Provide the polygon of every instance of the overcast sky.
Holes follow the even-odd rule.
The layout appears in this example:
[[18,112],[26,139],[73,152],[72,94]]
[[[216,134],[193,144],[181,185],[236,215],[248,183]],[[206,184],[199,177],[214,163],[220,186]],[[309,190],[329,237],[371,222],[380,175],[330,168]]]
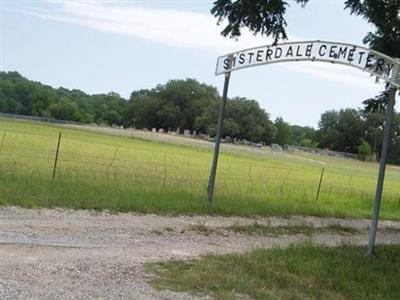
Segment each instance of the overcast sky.
[[[213,1],[203,0],[113,1],[1,0],[0,68],[4,71],[17,71],[28,78],[56,87],[77,88],[89,93],[104,93],[115,91],[127,98],[136,89],[149,88],[172,79],[192,78],[216,86],[221,92],[224,78],[214,76],[217,57],[231,51],[271,43],[268,39],[245,32],[237,42],[220,36],[221,27],[217,26],[216,21],[209,13]],[[361,107],[364,99],[375,96],[383,87],[367,74],[349,67],[323,63],[283,63],[247,69],[232,73],[229,97],[238,96],[256,99],[274,120],[279,115],[292,124],[316,126],[321,113],[327,110],[349,107]],[[343,1],[312,0],[304,9],[291,0],[287,16],[289,41],[318,39],[347,42],[362,45],[362,40],[367,32],[373,30],[364,20],[345,11]]]

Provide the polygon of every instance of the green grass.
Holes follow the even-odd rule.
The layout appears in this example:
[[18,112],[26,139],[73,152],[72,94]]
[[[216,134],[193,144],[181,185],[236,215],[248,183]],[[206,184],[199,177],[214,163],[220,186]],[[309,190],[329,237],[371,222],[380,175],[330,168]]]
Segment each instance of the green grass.
[[194,232],[205,235],[209,235],[213,233],[217,233],[217,229],[210,227],[204,224],[194,224],[187,227],[181,231],[182,233],[189,232]]
[[360,230],[350,227],[343,226],[339,224],[330,225],[322,227],[316,227],[308,225],[279,226],[268,226],[256,223],[248,225],[242,225],[236,224],[225,227],[210,227],[204,224],[197,224],[191,225],[181,231],[183,233],[188,231],[190,232],[194,232],[205,235],[216,234],[221,234],[223,235],[227,232],[249,235],[270,236],[293,235],[299,234],[309,236],[316,234],[320,234],[327,233],[343,235],[351,235],[360,233]]
[[267,226],[256,223],[249,225],[233,225],[229,227],[224,227],[219,229],[242,234],[253,235],[264,235],[271,236],[292,235],[301,234],[309,236],[315,234],[330,233],[344,235],[350,235],[359,233],[359,230],[355,229],[355,228],[343,226],[339,224],[324,226],[326,227],[317,227],[305,225],[287,226]]
[[208,255],[193,261],[172,261],[157,263],[147,263],[146,270],[156,275],[151,284],[157,288],[190,293],[196,295],[208,295],[220,299],[250,298],[261,299],[400,299],[400,246],[380,246],[376,248],[376,257],[370,258],[365,255],[366,251],[363,247],[349,246],[345,245],[332,248],[307,244],[292,246],[286,249],[256,250],[249,253],[238,255]]
[[[266,226],[256,222],[249,225],[243,225],[235,224],[230,226],[220,227],[222,226],[214,227],[210,227],[203,223],[195,224],[190,225],[178,231],[171,227],[165,227],[161,230],[156,229],[151,232],[160,236],[165,233],[184,234],[188,232],[195,232],[195,233],[207,236],[211,234],[221,235],[225,235],[228,233],[242,234],[244,235],[271,236],[275,237],[285,235],[302,235],[311,236],[317,234],[323,234],[352,235],[361,233],[361,231],[355,228],[344,226],[337,224],[320,227],[316,227],[309,225],[278,226],[277,226]],[[398,232],[389,227],[385,231],[394,233]]]
[[392,227],[386,227],[382,230],[388,233],[392,233],[397,234],[395,233],[400,233],[400,228]]
[[[206,192],[212,155],[211,150],[190,145],[175,145],[128,137],[114,136],[42,123],[0,118],[0,205],[19,205],[23,207],[56,207],[104,209],[115,211],[133,211],[147,213],[180,214],[212,214],[254,216],[286,216],[295,214],[365,218],[371,217],[378,164],[343,159],[318,157],[303,154],[290,155],[264,154],[233,150],[221,153],[217,177],[214,202],[211,208],[206,202]],[[386,177],[381,214],[382,219],[400,220],[400,168],[389,167]],[[53,167],[58,134],[61,130],[62,136],[56,179],[52,180]],[[322,167],[326,168],[319,201],[315,198]],[[309,158],[325,163],[323,166]]]

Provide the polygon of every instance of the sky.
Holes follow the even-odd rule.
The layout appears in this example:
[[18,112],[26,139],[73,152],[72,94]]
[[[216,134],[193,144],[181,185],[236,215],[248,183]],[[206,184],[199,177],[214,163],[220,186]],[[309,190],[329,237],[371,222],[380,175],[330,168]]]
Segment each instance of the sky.
[[[173,79],[193,78],[216,87],[222,92],[224,76],[214,76],[217,56],[238,50],[272,43],[270,39],[252,34],[246,30],[237,41],[220,36],[220,32],[223,28],[210,13],[213,1],[205,0],[151,0],[145,1],[123,0],[116,1],[40,0],[0,0],[0,70],[5,71],[17,71],[29,79],[56,87],[75,88],[91,94],[114,91],[127,99],[134,90],[154,87]],[[317,127],[322,112],[333,109],[362,107],[362,100],[376,96],[383,88],[383,83],[377,83],[369,74],[350,67],[316,62],[291,62],[256,67],[233,72],[231,77],[229,97],[239,96],[257,100],[262,108],[270,114],[272,119],[280,117],[292,124]],[[344,10],[344,0],[313,0],[304,8],[292,1],[287,0],[290,5],[287,11],[289,41],[312,40],[325,40],[345,42],[360,45],[366,33],[375,29],[360,17],[350,15],[348,10]]]

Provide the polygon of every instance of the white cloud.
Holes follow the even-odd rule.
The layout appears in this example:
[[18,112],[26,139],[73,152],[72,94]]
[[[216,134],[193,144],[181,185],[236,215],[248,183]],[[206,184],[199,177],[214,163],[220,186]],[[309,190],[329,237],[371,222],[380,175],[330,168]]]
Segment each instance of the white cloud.
[[321,62],[297,62],[295,63],[291,63],[285,64],[285,68],[291,71],[300,72],[311,76],[319,79],[333,81],[342,84],[369,90],[373,92],[379,91],[384,87],[382,85],[375,84],[375,77],[370,76],[370,74],[366,72],[361,72],[360,70],[337,64],[329,64]]
[[221,53],[228,52],[271,42],[271,40],[264,37],[255,36],[249,32],[244,32],[238,41],[220,36],[220,31],[224,28],[221,26],[217,26],[215,18],[208,14],[168,9],[164,9],[144,8],[137,5],[124,3],[118,3],[75,1],[55,2],[49,1],[57,8],[53,10],[24,9],[19,11],[51,20],[76,24],[94,29],[128,36],[174,46],[193,48],[203,48],[221,52]]
[[[159,43],[171,46],[193,48],[200,48],[215,51],[217,55],[255,46],[271,43],[271,39],[254,35],[247,31],[244,32],[238,41],[226,38],[219,35],[224,26],[217,26],[215,18],[209,14],[199,13],[179,10],[147,8],[130,3],[82,1],[77,0],[59,1],[47,0],[54,7],[45,9],[32,8],[18,11],[50,20],[75,24],[96,30],[118,34]],[[373,84],[373,79],[368,80],[368,75],[342,66],[317,63],[298,63],[294,64],[285,64],[285,68],[291,71],[301,72],[325,80],[335,81],[344,84],[361,87],[372,90],[377,90],[377,86]]]

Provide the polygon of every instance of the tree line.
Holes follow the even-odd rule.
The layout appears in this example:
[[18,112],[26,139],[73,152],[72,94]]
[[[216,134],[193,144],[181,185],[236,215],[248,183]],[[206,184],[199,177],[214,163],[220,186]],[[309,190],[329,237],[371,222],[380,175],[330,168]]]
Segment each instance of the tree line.
[[74,89],[70,90],[63,88],[56,89],[38,82],[31,81],[23,77],[17,72],[0,72],[0,112],[43,117],[74,121],[85,123],[93,123],[120,124],[122,120],[121,116],[126,106],[126,100],[121,97],[116,93],[111,92],[107,94],[89,95],[79,90]]
[[[216,134],[220,97],[216,88],[193,79],[173,80],[152,89],[144,89],[132,92],[128,100],[115,93],[89,95],[77,89],[70,90],[63,88],[56,89],[27,79],[16,72],[0,72],[0,112],[36,116],[87,123],[105,124],[142,129],[162,128],[166,131],[178,131],[189,130],[212,136]],[[384,110],[354,109],[331,110],[322,114],[317,129],[289,124],[279,117],[272,121],[267,112],[260,107],[257,101],[235,96],[227,101],[224,128],[224,137],[266,144],[288,144],[306,147],[320,148],[360,154],[364,157],[372,153],[379,155],[383,134]],[[390,162],[400,164],[400,114],[395,113],[390,152]],[[368,109],[368,100],[365,105]]]

